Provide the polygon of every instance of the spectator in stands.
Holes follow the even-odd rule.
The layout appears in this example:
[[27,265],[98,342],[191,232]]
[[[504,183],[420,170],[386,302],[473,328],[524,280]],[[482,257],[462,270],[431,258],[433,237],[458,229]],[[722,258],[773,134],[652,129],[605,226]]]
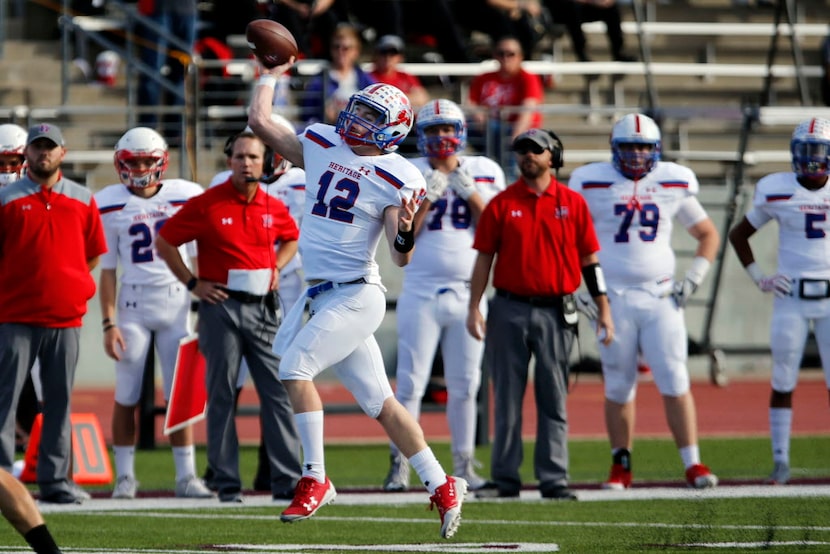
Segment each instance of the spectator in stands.
[[0,511],[3,515],[15,529],[29,544],[37,554],[62,554],[46,525],[44,520],[26,486],[6,470],[0,469]]
[[822,97],[825,105],[830,106],[830,32],[823,42],[821,50],[821,56],[823,69],[822,90]]
[[397,35],[384,35],[376,42],[373,56],[374,68],[369,74],[376,82],[390,84],[398,88],[407,95],[414,110],[417,110],[429,100],[429,94],[421,83],[418,77],[400,70],[397,66],[404,60],[404,41]]
[[312,79],[307,86],[301,104],[301,118],[307,124],[322,121],[334,125],[339,114],[345,107],[351,95],[375,82],[368,74],[359,67],[358,62],[361,52],[361,36],[356,27],[350,24],[343,23],[338,25],[332,36],[330,50],[331,64],[328,70],[327,79],[320,75]]
[[465,15],[464,24],[468,29],[481,31],[490,36],[494,44],[503,36],[515,36],[519,41],[526,56],[531,58],[538,42],[547,30],[543,21],[543,14],[542,7],[538,0],[458,0],[458,7]]
[[[175,86],[178,92],[174,94],[163,94],[163,89],[159,82],[149,76],[139,73],[138,92],[138,105],[145,108],[162,105],[175,106],[184,104],[184,86],[186,67],[190,61],[196,36],[196,25],[198,17],[196,0],[138,0],[138,12],[160,26],[184,44],[175,44],[164,34],[159,33],[140,23],[137,27],[141,61],[160,74],[165,62],[170,69],[165,78]],[[171,128],[161,133],[168,138],[168,143],[174,145],[181,139],[182,114],[165,114],[164,123]],[[158,123],[157,114],[143,111],[138,116],[139,125],[156,129]]]
[[311,58],[322,58],[329,51],[331,38],[337,24],[347,20],[347,15],[340,3],[335,0],[275,0],[270,9],[269,17],[283,24],[294,36],[297,42],[300,55]]
[[565,25],[571,38],[575,56],[581,61],[591,61],[586,51],[587,41],[581,27],[582,23],[594,21],[602,21],[606,26],[611,53],[614,61],[634,62],[635,58],[623,53],[624,39],[621,27],[621,18],[618,5],[616,0],[544,0],[555,22]]
[[[501,161],[509,181],[517,176],[516,162],[513,156],[503,151],[510,146],[515,138],[531,128],[539,128],[543,119],[536,108],[543,100],[543,91],[540,77],[522,69],[523,51],[520,43],[515,37],[505,37],[496,42],[494,53],[499,65],[498,70],[476,76],[471,82],[468,101],[474,106],[484,108],[473,114],[475,123],[471,126],[470,135],[485,141],[487,157]],[[505,115],[502,114],[502,109],[508,107],[522,109]]]

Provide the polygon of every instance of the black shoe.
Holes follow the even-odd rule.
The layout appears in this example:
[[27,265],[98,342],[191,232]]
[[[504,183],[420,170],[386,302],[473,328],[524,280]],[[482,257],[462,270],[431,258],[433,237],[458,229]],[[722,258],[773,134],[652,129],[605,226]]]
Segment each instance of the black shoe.
[[518,498],[520,495],[520,490],[512,488],[500,488],[494,481],[487,481],[483,486],[475,491],[476,498]]
[[243,503],[243,497],[241,491],[232,489],[227,490],[218,492],[219,501],[225,503]]
[[62,504],[81,504],[83,500],[71,492],[63,490],[58,490],[58,491],[45,495],[40,496],[39,500],[41,503]]
[[570,489],[566,486],[561,485],[545,488],[541,488],[540,490],[542,498],[558,500],[578,500],[577,495]]

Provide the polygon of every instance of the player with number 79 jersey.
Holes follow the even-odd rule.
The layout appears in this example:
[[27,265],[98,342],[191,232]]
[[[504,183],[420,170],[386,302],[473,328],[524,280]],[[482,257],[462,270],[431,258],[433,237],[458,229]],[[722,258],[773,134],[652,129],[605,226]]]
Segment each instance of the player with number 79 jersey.
[[[605,413],[612,450],[612,469],[604,488],[619,489],[630,487],[632,478],[631,465],[638,358],[638,350],[652,370],[655,382],[664,400],[666,415],[686,470],[687,485],[697,488],[714,487],[718,480],[700,460],[697,439],[697,426],[687,367],[687,337],[683,307],[704,277],[717,251],[720,239],[716,228],[697,199],[699,183],[691,170],[675,163],[660,161],[661,135],[655,122],[642,114],[629,114],[615,124],[611,136],[612,162],[593,163],[577,169],[570,175],[569,186],[583,195],[589,207],[601,248],[598,255],[605,274],[616,336],[612,344],[599,346],[605,387]],[[675,254],[671,246],[672,222],[675,216],[697,242],[695,257],[682,280],[675,280]]]

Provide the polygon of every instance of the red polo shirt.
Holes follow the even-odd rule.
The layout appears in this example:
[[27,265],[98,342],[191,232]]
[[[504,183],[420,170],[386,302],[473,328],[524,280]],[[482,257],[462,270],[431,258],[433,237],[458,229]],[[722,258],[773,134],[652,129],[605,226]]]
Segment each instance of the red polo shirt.
[[551,184],[545,192],[538,196],[521,178],[491,200],[478,221],[473,248],[483,253],[496,255],[492,286],[520,295],[531,296],[552,296],[572,293],[579,287],[581,280],[581,258],[599,250],[599,245],[588,207],[582,196],[557,181],[551,175]]
[[202,194],[192,198],[172,217],[162,227],[159,234],[172,245],[178,246],[193,240],[197,241],[199,277],[211,281],[226,284],[229,270],[234,269],[252,270],[263,269],[274,269],[276,262],[274,246],[277,242],[285,242],[298,240],[299,230],[284,204],[258,188],[255,198],[249,204],[244,196],[237,192],[229,180],[222,184],[208,189]]
[[80,327],[90,298],[95,295],[95,282],[90,273],[88,263],[108,250],[98,209],[90,190],[63,177],[51,189],[47,189],[25,177],[20,180],[0,189],[0,323],[17,323],[52,328]]

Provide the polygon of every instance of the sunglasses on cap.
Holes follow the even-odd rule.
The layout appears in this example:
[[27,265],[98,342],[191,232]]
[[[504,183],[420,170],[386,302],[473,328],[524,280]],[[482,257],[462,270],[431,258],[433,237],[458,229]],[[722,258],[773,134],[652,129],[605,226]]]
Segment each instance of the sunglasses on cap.
[[513,151],[521,155],[525,155],[529,153],[533,153],[535,155],[539,155],[543,153],[546,149],[538,144],[534,142],[529,140],[525,140],[516,145],[513,149]]

